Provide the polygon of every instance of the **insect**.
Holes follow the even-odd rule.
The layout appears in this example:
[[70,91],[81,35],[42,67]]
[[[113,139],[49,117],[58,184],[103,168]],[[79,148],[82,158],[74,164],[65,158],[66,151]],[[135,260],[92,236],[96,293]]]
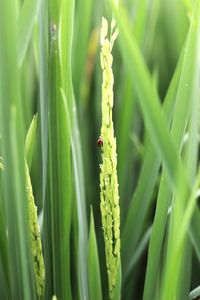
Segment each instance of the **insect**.
[[104,146],[103,145],[103,139],[100,135],[97,141],[97,145],[100,147]]

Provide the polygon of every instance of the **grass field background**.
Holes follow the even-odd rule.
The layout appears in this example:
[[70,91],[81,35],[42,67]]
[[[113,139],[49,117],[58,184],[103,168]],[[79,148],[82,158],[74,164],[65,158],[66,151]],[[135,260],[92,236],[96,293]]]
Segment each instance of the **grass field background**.
[[100,64],[100,33],[103,15],[110,22],[114,18],[119,32],[112,51],[113,56],[114,92],[113,122],[117,146],[117,169],[119,188],[121,255],[121,275],[116,280],[114,299],[173,300],[197,299],[200,294],[199,282],[200,264],[200,225],[199,196],[200,174],[199,168],[200,88],[200,1],[180,0],[123,0],[117,8],[114,0],[101,1],[83,0],[23,0],[1,0],[0,5],[0,211],[0,299],[63,299],[100,300],[109,298],[108,280],[100,205],[100,167],[103,149],[97,146],[102,124],[102,72]]

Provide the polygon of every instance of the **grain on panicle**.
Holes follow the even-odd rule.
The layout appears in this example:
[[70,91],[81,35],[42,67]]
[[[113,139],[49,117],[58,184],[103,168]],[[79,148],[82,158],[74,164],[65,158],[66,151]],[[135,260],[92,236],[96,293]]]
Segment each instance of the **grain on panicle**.
[[[101,201],[100,205],[102,218],[105,246],[107,271],[108,275],[109,291],[109,296],[112,300],[117,278],[118,271],[120,264],[120,220],[119,197],[118,187],[117,168],[116,140],[114,136],[114,131],[112,118],[113,98],[113,90],[114,78],[112,68],[113,57],[111,52],[113,47],[114,41],[116,39],[118,32],[115,28],[115,23],[113,20],[109,29],[107,20],[104,18],[102,19],[101,38],[100,42],[101,46],[100,61],[103,74],[102,91],[102,120],[101,135],[97,142],[100,147],[102,147],[102,163],[100,166],[101,171],[100,174],[100,195]],[[110,39],[108,36],[108,30],[110,33]]]
[[25,163],[26,171],[26,186],[28,202],[28,209],[29,227],[30,231],[31,247],[33,257],[33,261],[35,277],[36,287],[38,298],[39,299],[43,299],[44,295],[45,279],[45,273],[44,260],[42,252],[42,244],[41,239],[40,230],[37,219],[37,208],[35,205],[35,203],[32,188],[29,172],[27,163]]

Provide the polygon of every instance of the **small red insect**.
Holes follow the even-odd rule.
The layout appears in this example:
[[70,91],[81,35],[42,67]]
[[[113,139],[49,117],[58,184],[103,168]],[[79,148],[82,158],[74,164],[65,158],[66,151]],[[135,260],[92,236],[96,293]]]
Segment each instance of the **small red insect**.
[[97,141],[97,145],[100,147],[104,146],[103,145],[103,139],[100,135]]

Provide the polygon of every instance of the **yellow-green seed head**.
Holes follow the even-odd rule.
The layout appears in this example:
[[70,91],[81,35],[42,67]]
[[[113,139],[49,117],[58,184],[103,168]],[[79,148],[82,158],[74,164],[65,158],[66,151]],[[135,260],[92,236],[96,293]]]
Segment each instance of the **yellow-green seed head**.
[[116,282],[117,274],[120,262],[120,221],[119,198],[118,186],[117,169],[116,138],[115,140],[112,117],[113,99],[113,90],[114,78],[112,68],[113,57],[111,53],[114,41],[117,36],[117,30],[114,31],[115,23],[116,22],[112,21],[110,31],[110,39],[108,35],[109,28],[107,20],[103,17],[102,21],[101,38],[100,42],[101,46],[100,62],[103,73],[102,92],[102,119],[101,136],[103,140],[102,155],[102,163],[100,166],[101,171],[100,176],[100,194],[101,202],[100,204],[105,244],[106,260],[108,276],[110,300],[113,298],[113,292]]
[[42,252],[42,245],[41,240],[40,231],[37,219],[37,209],[35,205],[34,199],[31,182],[28,167],[26,163],[26,181],[27,187],[28,207],[29,227],[30,231],[31,241],[31,246],[33,258],[35,276],[38,299],[43,299],[44,293],[45,272],[43,255]]

